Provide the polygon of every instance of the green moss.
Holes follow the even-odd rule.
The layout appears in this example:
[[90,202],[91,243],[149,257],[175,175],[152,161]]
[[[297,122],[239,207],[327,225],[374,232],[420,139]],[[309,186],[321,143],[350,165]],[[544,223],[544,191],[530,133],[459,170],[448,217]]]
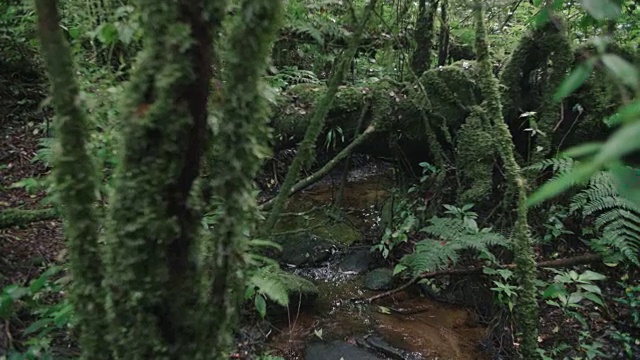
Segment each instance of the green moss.
[[484,119],[486,115],[481,107],[474,107],[471,114],[458,132],[457,135],[457,159],[456,163],[461,187],[458,191],[459,203],[480,203],[486,200],[491,195],[493,182],[492,178],[493,174],[495,139],[491,130],[486,125],[488,121]]
[[[518,45],[511,55],[501,74],[502,91],[501,95],[503,111],[503,116],[509,121],[522,121],[520,114],[524,112],[535,112],[536,116],[525,118],[525,120],[535,120],[535,124],[532,122],[523,126],[515,125],[524,128],[536,127],[540,131],[529,141],[527,152],[533,162],[554,151],[551,146],[554,131],[561,118],[562,105],[553,101],[552,97],[573,62],[573,52],[571,44],[561,26],[562,20],[556,17],[554,21],[550,21],[539,27],[531,30],[521,38]],[[543,151],[533,150],[541,147]],[[532,136],[530,132],[527,137]]]

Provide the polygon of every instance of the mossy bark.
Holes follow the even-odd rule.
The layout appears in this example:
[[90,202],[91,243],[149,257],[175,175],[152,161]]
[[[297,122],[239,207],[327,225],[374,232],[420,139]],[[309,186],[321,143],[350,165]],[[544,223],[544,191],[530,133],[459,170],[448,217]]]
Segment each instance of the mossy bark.
[[411,68],[417,76],[421,76],[423,72],[427,70],[431,67],[432,58],[432,52],[431,48],[433,44],[434,32],[434,20],[436,11],[438,4],[438,0],[419,0],[418,11],[414,36],[416,47],[412,56],[411,63]]
[[[281,20],[283,5],[282,0],[244,0],[229,39],[229,48],[227,52],[224,90],[225,96],[222,116],[214,131],[213,179],[211,184],[214,196],[221,200],[218,209],[223,215],[214,228],[208,247],[213,250],[210,262],[212,281],[206,289],[210,295],[209,311],[202,316],[209,328],[204,330],[202,340],[216,342],[219,349],[227,349],[232,339],[232,331],[237,319],[237,313],[243,298],[245,255],[247,248],[247,233],[253,235],[258,213],[254,179],[265,157],[269,155],[268,140],[268,107],[264,96],[263,77],[268,66],[268,60]],[[219,352],[211,354],[217,359],[228,358],[228,354]]]
[[450,27],[448,21],[448,16],[449,0],[441,0],[440,9],[440,27],[438,49],[438,66],[443,66],[447,64],[448,57],[449,51]]
[[[520,39],[518,46],[514,50],[501,74],[503,111],[504,116],[511,125],[518,140],[520,154],[535,162],[548,155],[554,150],[552,146],[553,133],[557,130],[557,125],[561,122],[563,105],[557,103],[552,100],[553,95],[573,62],[573,53],[571,44],[561,26],[562,20],[554,14],[553,20],[529,31]],[[536,114],[531,116],[521,117],[521,113],[531,112]],[[531,131],[524,132],[514,129],[535,129],[535,132]]]
[[111,198],[106,228],[107,269],[105,281],[108,290],[108,314],[111,350],[116,359],[197,359],[212,348],[211,344],[199,341],[198,333],[205,325],[200,320],[197,263],[194,253],[200,227],[200,214],[190,203],[194,182],[200,170],[201,159],[205,146],[212,61],[213,26],[217,25],[213,7],[203,0],[139,0],[137,4],[141,14],[141,24],[145,34],[144,47],[124,98],[121,159],[115,174],[114,192]]
[[261,229],[261,234],[269,234],[274,227],[283,209],[290,192],[296,181],[303,166],[310,163],[313,159],[316,142],[318,137],[324,126],[326,117],[331,107],[340,84],[349,68],[357,50],[359,42],[365,30],[365,26],[369,19],[375,8],[376,0],[371,0],[365,9],[357,29],[352,38],[349,46],[340,58],[335,69],[335,73],[330,78],[326,93],[320,99],[314,111],[308,127],[298,149],[298,153],[289,169],[282,186],[280,192],[275,200],[273,208],[268,216],[266,221]]
[[95,208],[97,180],[94,165],[87,149],[89,135],[87,119],[81,105],[78,87],[76,82],[70,50],[59,25],[58,3],[54,0],[35,0],[38,19],[38,32],[41,44],[41,48],[52,89],[52,102],[55,114],[54,125],[56,140],[53,161],[53,172],[54,190],[60,213],[64,221],[64,228],[70,260],[70,268],[74,280],[71,286],[70,297],[77,319],[83,359],[109,359],[102,333],[106,326],[105,317],[104,291],[102,287],[103,269],[98,242],[98,216]]
[[533,248],[527,221],[526,192],[526,185],[515,157],[515,151],[511,134],[503,118],[498,82],[493,75],[492,66],[489,60],[489,54],[484,21],[484,13],[481,0],[474,0],[474,14],[476,26],[476,52],[480,70],[479,85],[485,97],[484,107],[488,118],[494,121],[493,125],[496,138],[496,150],[502,160],[507,179],[517,194],[516,207],[517,218],[514,228],[514,239],[515,261],[517,265],[516,272],[521,289],[518,295],[518,304],[515,309],[518,323],[518,328],[521,333],[520,354],[523,359],[538,359],[537,346],[537,337],[538,309],[536,299],[537,288],[535,284],[536,274]]

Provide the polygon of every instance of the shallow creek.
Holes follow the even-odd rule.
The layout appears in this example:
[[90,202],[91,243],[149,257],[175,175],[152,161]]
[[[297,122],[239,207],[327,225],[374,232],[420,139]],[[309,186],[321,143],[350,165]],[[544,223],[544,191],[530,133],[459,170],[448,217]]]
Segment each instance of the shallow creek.
[[[270,336],[267,346],[275,354],[291,359],[359,360],[364,359],[407,359],[478,360],[489,358],[478,348],[486,329],[478,324],[470,310],[443,303],[420,295],[419,291],[400,292],[370,304],[358,304],[349,300],[374,295],[379,292],[366,290],[363,279],[366,272],[344,271],[340,263],[355,252],[368,252],[374,240],[366,237],[371,227],[379,223],[382,204],[390,195],[389,191],[394,184],[389,173],[380,169],[369,169],[364,172],[352,171],[346,186],[342,206],[347,218],[346,222],[361,235],[358,240],[337,246],[335,251],[328,260],[312,267],[301,267],[291,268],[292,272],[314,280],[319,288],[319,295],[311,307],[300,310],[295,302],[290,305],[289,314],[282,316],[273,323],[275,329]],[[290,202],[288,212],[305,212],[323,205],[330,204],[337,191],[339,181],[325,180],[306,191],[296,195]]]

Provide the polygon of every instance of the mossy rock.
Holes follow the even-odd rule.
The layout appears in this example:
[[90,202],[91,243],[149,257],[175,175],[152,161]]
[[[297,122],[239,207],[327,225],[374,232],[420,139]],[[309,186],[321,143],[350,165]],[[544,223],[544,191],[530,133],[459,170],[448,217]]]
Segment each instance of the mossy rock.
[[330,241],[326,240],[308,232],[276,236],[275,241],[283,247],[279,259],[281,263],[298,267],[311,267],[319,265],[324,261],[328,260],[331,255],[334,244]]
[[368,273],[365,278],[365,286],[367,289],[376,291],[383,290],[389,290],[393,288],[394,284],[393,270],[386,268],[377,268]]

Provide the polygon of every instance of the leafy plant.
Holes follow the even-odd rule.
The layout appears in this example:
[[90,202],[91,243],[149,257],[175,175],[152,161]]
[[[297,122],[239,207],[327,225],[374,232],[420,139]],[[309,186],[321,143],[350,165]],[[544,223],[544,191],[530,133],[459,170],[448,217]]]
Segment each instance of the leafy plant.
[[590,179],[588,187],[572,198],[570,212],[581,212],[583,216],[593,216],[596,229],[601,232],[601,236],[590,241],[590,245],[597,251],[602,253],[611,261],[628,260],[639,266],[638,254],[640,250],[640,203],[634,202],[620,195],[615,185],[613,176],[610,172],[604,171],[598,173]]
[[421,273],[456,264],[459,260],[463,251],[470,250],[482,258],[495,262],[495,256],[490,252],[490,247],[494,246],[509,247],[509,242],[500,234],[495,232],[490,228],[479,228],[475,220],[475,213],[470,212],[470,208],[456,208],[452,207],[447,210],[452,217],[445,218],[435,217],[429,220],[429,225],[421,229],[420,232],[426,233],[427,237],[417,242],[413,253],[403,257],[395,269],[396,273],[407,270],[414,276]]
[[513,272],[508,269],[495,269],[487,267],[483,268],[483,272],[488,275],[496,275],[500,278],[497,280],[491,280],[495,286],[490,289],[495,292],[499,303],[507,306],[512,313],[515,304],[519,287],[510,283],[510,281],[513,277]]
[[543,293],[543,297],[547,304],[557,307],[567,314],[572,316],[577,320],[586,328],[587,324],[581,314],[575,310],[582,308],[582,304],[583,300],[589,300],[601,306],[605,306],[600,287],[595,284],[596,281],[600,281],[606,279],[605,275],[589,270],[579,273],[573,270],[567,271],[561,271],[554,269],[549,269],[556,274],[553,283],[549,285]]
[[310,281],[298,276],[286,272],[282,270],[276,265],[267,265],[255,270],[249,280],[245,292],[245,299],[253,299],[255,307],[260,316],[264,318],[267,312],[267,300],[270,300],[281,306],[289,306],[289,296],[294,293],[304,293],[316,291],[315,285]]
[[21,313],[28,312],[36,319],[22,332],[26,339],[22,345],[27,348],[20,352],[12,350],[9,354],[9,359],[23,360],[48,359],[54,359],[51,344],[56,336],[56,331],[67,332],[73,325],[74,316],[72,306],[66,297],[52,303],[52,296],[57,297],[63,293],[69,280],[69,277],[58,277],[63,269],[54,266],[49,268],[27,286],[22,286],[15,284],[5,287],[0,294],[0,319],[9,320]]

